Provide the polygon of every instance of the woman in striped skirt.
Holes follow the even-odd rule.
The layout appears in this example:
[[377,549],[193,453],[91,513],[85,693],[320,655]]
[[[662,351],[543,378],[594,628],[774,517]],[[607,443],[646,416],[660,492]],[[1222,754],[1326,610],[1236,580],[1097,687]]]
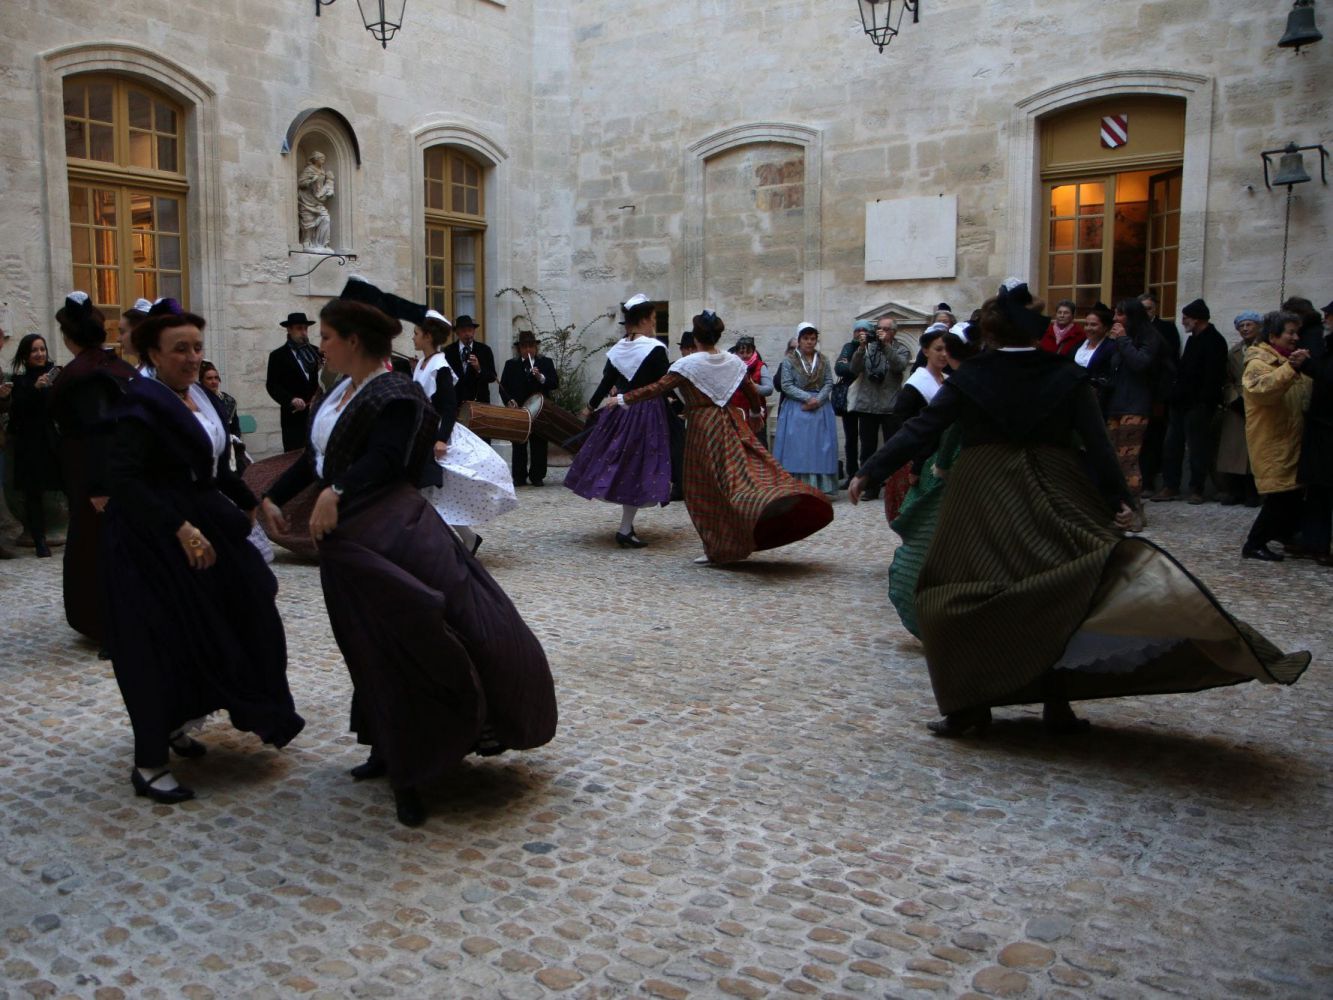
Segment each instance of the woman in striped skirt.
[[928,724],[936,735],[957,736],[987,728],[993,706],[1043,702],[1046,727],[1063,733],[1087,727],[1070,709],[1071,700],[1191,691],[1249,681],[1292,684],[1309,664],[1309,653],[1284,654],[1250,627],[1232,618],[1200,583],[1163,550],[1144,539],[1122,535],[1132,522],[1131,498],[1083,368],[1035,348],[1042,331],[1025,285],[1005,288],[982,307],[982,334],[996,348],[968,361],[941,388],[928,408],[909,422],[862,466],[848,491],[853,503],[913,456],[933,451],[946,429],[957,423],[962,447],[943,496],[939,523],[916,586],[916,606],[930,677],[943,719]]

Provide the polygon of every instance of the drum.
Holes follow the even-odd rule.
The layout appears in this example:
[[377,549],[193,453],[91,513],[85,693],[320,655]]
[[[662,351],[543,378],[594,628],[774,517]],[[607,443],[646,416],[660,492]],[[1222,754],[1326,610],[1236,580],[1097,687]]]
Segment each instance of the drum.
[[532,427],[532,418],[528,411],[521,407],[514,408],[469,401],[461,404],[458,419],[475,434],[483,439],[494,438],[513,443],[525,443],[529,438]]
[[534,394],[523,403],[523,407],[531,416],[533,433],[540,435],[548,441],[573,453],[577,452],[582,443],[582,439],[574,440],[585,429],[583,420],[574,414],[560,407],[541,394]]

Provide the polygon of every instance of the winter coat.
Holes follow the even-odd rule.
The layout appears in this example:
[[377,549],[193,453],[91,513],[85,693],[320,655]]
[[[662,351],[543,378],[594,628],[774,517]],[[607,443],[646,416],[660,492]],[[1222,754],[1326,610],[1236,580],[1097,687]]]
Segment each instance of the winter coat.
[[1267,343],[1257,343],[1246,351],[1242,384],[1246,413],[1246,441],[1258,492],[1262,495],[1296,490],[1300,485],[1298,474],[1305,409],[1311,396],[1311,380],[1297,371],[1288,361]]
[[1242,388],[1242,381],[1245,364],[1245,353],[1249,346],[1243,340],[1230,347],[1227,358],[1227,379],[1224,385],[1222,401],[1224,406],[1216,462],[1217,472],[1226,474],[1245,475],[1251,471],[1246,441],[1245,426],[1245,407]]
[[1161,338],[1153,327],[1146,326],[1136,333],[1117,338],[1108,338],[1118,353],[1114,362],[1115,374],[1104,408],[1107,418],[1127,415],[1150,416],[1153,410],[1156,370],[1154,366],[1163,350]]

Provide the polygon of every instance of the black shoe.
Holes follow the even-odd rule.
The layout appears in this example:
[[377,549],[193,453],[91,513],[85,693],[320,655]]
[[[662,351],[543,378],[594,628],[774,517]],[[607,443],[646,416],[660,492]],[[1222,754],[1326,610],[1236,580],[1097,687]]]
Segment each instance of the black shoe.
[[627,534],[616,533],[615,538],[618,545],[623,548],[639,548],[646,547],[646,543],[639,539],[635,533],[632,531]]
[[34,542],[35,553],[38,558],[46,558],[52,555],[50,548],[44,539],[39,539]]
[[473,544],[470,553],[474,557],[483,541],[483,537],[474,533],[475,535]]
[[99,660],[112,660],[112,655],[108,646],[101,646],[98,651],[97,656]]
[[402,790],[394,790],[396,813],[399,822],[408,827],[420,826],[426,819],[426,811],[418,793],[415,789],[410,788]]
[[1090,721],[1084,718],[1077,717],[1067,702],[1045,703],[1043,709],[1043,724],[1047,732],[1058,735],[1068,735],[1087,731],[1091,726]]
[[169,769],[163,769],[150,779],[144,779],[136,767],[132,772],[131,777],[136,796],[146,796],[159,803],[166,804],[175,804],[193,799],[195,795],[192,789],[179,785],[173,789],[159,789],[154,787],[154,783],[166,775],[170,774]]
[[544,481],[540,479],[534,479],[530,481],[529,485],[534,488],[540,488],[544,486]]
[[375,755],[373,751],[365,762],[350,769],[348,773],[357,781],[373,779],[384,776],[387,772],[387,765],[383,759]]
[[991,713],[988,707],[945,714],[944,718],[927,722],[927,728],[933,735],[951,738],[961,737],[973,732],[978,736],[983,735],[991,722]]
[[1229,494],[1223,494],[1218,497],[1218,503],[1222,506],[1234,506],[1240,503],[1239,497]]
[[520,479],[515,479],[513,482],[515,489],[526,485],[526,480]]
[[182,758],[198,758],[204,756],[207,752],[207,747],[201,742],[184,733],[180,733],[170,738],[169,743],[170,749]]
[[1284,555],[1271,550],[1265,545],[1245,545],[1242,550],[1242,558],[1255,559],[1262,561],[1279,562],[1284,561]]

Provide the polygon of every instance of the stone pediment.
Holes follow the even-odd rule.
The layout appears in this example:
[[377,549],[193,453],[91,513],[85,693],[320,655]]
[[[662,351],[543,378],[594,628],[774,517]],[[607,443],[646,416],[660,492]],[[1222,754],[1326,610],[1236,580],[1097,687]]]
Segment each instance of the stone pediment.
[[933,321],[934,312],[923,312],[897,302],[889,301],[855,316],[857,320],[873,320],[887,314],[893,317],[900,328],[923,329]]

